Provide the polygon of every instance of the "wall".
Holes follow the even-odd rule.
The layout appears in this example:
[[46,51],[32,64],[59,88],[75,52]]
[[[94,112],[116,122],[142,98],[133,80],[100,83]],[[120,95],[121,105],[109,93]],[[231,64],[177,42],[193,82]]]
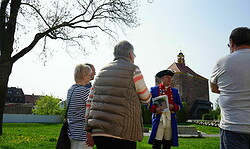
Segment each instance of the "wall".
[[39,115],[23,114],[3,114],[3,123],[61,123],[62,121],[61,115]]
[[172,87],[177,88],[179,91],[179,93],[183,102],[186,102],[188,106],[188,109],[189,111],[196,100],[202,100],[209,101],[209,95],[208,84],[208,80],[202,79],[184,74],[175,74],[173,80]]
[[32,114],[32,109],[34,105],[35,104],[29,103],[11,103],[11,106],[5,106],[4,110],[4,114]]

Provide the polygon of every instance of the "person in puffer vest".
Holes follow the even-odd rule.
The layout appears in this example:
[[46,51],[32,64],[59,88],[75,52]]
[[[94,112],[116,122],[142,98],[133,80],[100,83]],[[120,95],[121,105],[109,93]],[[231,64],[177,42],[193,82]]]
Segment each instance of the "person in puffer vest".
[[127,41],[120,41],[114,48],[114,60],[100,70],[91,89],[89,98],[86,105],[86,114],[87,120],[85,128],[86,131],[91,132],[97,149],[136,149],[136,141],[141,141],[143,138],[143,128],[142,117],[141,104],[148,104],[151,98],[151,94],[147,88],[139,67],[134,64],[135,55],[133,46]]

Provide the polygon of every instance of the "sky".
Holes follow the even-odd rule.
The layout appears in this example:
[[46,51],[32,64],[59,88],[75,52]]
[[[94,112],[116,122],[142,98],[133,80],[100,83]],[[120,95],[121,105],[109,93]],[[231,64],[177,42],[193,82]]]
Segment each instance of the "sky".
[[[180,51],[185,55],[185,62],[187,66],[200,75],[210,80],[212,70],[217,60],[230,52],[227,46],[229,35],[234,28],[241,27],[250,27],[250,0],[156,0],[152,3],[149,3],[145,0],[141,0],[141,4],[139,8],[138,15],[141,24],[139,27],[125,30],[126,36],[120,33],[118,41],[127,40],[133,44],[136,56],[135,63],[141,70],[148,88],[155,85],[154,75],[159,71],[168,68],[172,63],[177,62],[177,56]],[[87,47],[90,52],[88,55],[79,54],[77,57],[72,57],[59,46],[53,46],[54,54],[44,67],[44,62],[38,59],[38,46],[15,63],[9,81],[8,87],[18,87],[23,89],[24,94],[47,95],[51,95],[65,100],[67,91],[74,82],[73,76],[75,65],[86,62],[94,64],[97,73],[104,66],[113,60],[113,48],[116,43],[110,43],[107,38],[99,37],[99,45],[95,47]],[[219,95],[209,92],[210,100],[214,104]]]

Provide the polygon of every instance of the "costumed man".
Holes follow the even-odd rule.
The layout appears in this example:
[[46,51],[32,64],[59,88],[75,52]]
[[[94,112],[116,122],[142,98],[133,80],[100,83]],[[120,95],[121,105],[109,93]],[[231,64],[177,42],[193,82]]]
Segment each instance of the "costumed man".
[[[162,149],[170,149],[172,145],[173,146],[178,146],[178,133],[177,129],[176,112],[182,108],[182,103],[177,89],[171,87],[172,79],[174,72],[174,71],[169,69],[167,70],[162,70],[155,75],[161,79],[161,84],[157,86],[151,88],[152,99],[148,108],[152,113],[152,131],[149,138],[148,143],[153,145],[151,149],[161,149],[162,145],[164,147]],[[156,105],[154,101],[153,101],[155,97],[159,97],[160,96],[164,96],[168,102],[168,106],[167,111],[163,109],[163,108]]]

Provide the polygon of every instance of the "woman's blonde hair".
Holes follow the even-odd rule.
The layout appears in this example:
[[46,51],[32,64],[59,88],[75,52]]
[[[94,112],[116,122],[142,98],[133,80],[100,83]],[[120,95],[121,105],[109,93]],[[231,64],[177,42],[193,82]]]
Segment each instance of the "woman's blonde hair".
[[92,73],[92,70],[90,66],[82,64],[78,64],[75,68],[74,75],[75,82],[82,81],[84,75],[85,76],[86,76],[90,73]]

